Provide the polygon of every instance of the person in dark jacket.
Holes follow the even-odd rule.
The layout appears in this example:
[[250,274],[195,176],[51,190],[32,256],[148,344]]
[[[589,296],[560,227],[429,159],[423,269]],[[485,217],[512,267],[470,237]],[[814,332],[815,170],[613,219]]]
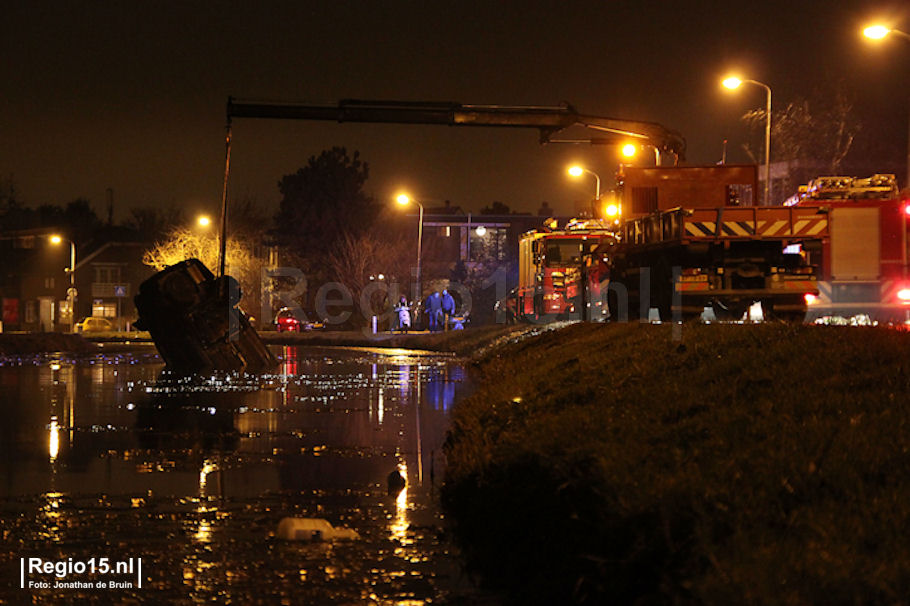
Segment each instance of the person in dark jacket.
[[444,326],[446,330],[448,330],[451,320],[455,313],[455,303],[454,299],[447,289],[444,289],[441,296],[441,307],[444,318]]
[[428,315],[429,330],[432,332],[437,332],[440,328],[440,322],[443,314],[442,307],[442,295],[437,291],[428,296],[426,303],[425,310]]

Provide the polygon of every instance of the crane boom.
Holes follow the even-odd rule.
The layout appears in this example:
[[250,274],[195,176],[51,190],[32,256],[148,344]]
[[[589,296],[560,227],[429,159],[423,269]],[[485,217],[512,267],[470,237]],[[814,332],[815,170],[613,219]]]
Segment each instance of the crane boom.
[[665,152],[673,153],[677,160],[684,160],[686,143],[681,134],[657,123],[579,114],[571,105],[544,106],[469,105],[453,102],[418,102],[398,101],[342,100],[335,105],[316,105],[239,101],[229,97],[227,104],[228,123],[233,118],[289,119],[371,123],[427,124],[457,126],[535,128],[539,130],[541,143],[547,143],[555,132],[577,125],[604,133],[605,137],[595,141],[599,143],[619,143],[632,138]]
[[686,142],[682,135],[657,123],[579,114],[571,105],[546,106],[469,105],[453,102],[421,102],[361,100],[341,100],[335,105],[316,105],[247,101],[240,101],[228,96],[225,171],[222,198],[219,275],[223,276],[225,271],[227,224],[227,192],[230,168],[231,122],[233,118],[287,119],[371,123],[430,124],[456,126],[528,128],[538,128],[541,143],[549,142],[553,134],[572,126],[581,126],[605,134],[600,139],[591,138],[590,143],[620,143],[631,138],[663,152],[673,153],[677,163],[685,159]]

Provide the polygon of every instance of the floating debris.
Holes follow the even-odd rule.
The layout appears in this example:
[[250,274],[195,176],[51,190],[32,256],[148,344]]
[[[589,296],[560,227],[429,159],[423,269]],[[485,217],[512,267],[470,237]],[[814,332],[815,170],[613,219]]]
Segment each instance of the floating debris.
[[357,532],[348,528],[335,528],[327,520],[315,518],[301,518],[285,517],[280,521],[277,531],[278,538],[293,541],[324,541],[347,540],[356,540],[360,538]]

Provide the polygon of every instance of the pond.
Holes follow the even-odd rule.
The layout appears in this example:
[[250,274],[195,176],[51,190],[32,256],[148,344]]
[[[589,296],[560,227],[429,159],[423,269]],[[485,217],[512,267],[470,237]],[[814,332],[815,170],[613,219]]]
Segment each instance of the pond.
[[[86,358],[5,359],[0,366],[0,560],[10,585],[0,588],[0,602],[37,595],[47,599],[244,603],[379,603],[410,604],[487,602],[463,570],[435,498],[444,468],[442,450],[450,408],[471,389],[463,368],[454,358],[411,350],[276,347],[280,365],[274,374],[214,376],[185,381],[167,377],[153,348],[135,348]],[[81,562],[107,557],[111,563],[131,563],[118,588],[97,588],[98,576],[69,574],[65,580],[93,578],[93,587],[53,589],[54,579],[34,574],[20,558]],[[275,536],[280,519],[289,516],[321,519],[359,533],[356,540],[328,542],[287,541]],[[404,491],[389,490],[387,478],[395,469],[408,479]],[[33,579],[50,580],[51,588],[19,589]]]

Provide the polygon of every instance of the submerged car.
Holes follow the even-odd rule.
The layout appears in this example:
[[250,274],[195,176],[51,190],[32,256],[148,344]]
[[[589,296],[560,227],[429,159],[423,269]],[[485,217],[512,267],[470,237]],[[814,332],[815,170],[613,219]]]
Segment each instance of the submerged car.
[[259,372],[273,368],[278,363],[250,324],[248,317],[239,306],[241,295],[239,284],[232,276],[216,277],[199,259],[189,259],[166,268],[142,283],[134,300],[139,314],[135,327],[141,330],[148,330],[169,370],[182,374],[188,374],[212,371],[236,371]]

